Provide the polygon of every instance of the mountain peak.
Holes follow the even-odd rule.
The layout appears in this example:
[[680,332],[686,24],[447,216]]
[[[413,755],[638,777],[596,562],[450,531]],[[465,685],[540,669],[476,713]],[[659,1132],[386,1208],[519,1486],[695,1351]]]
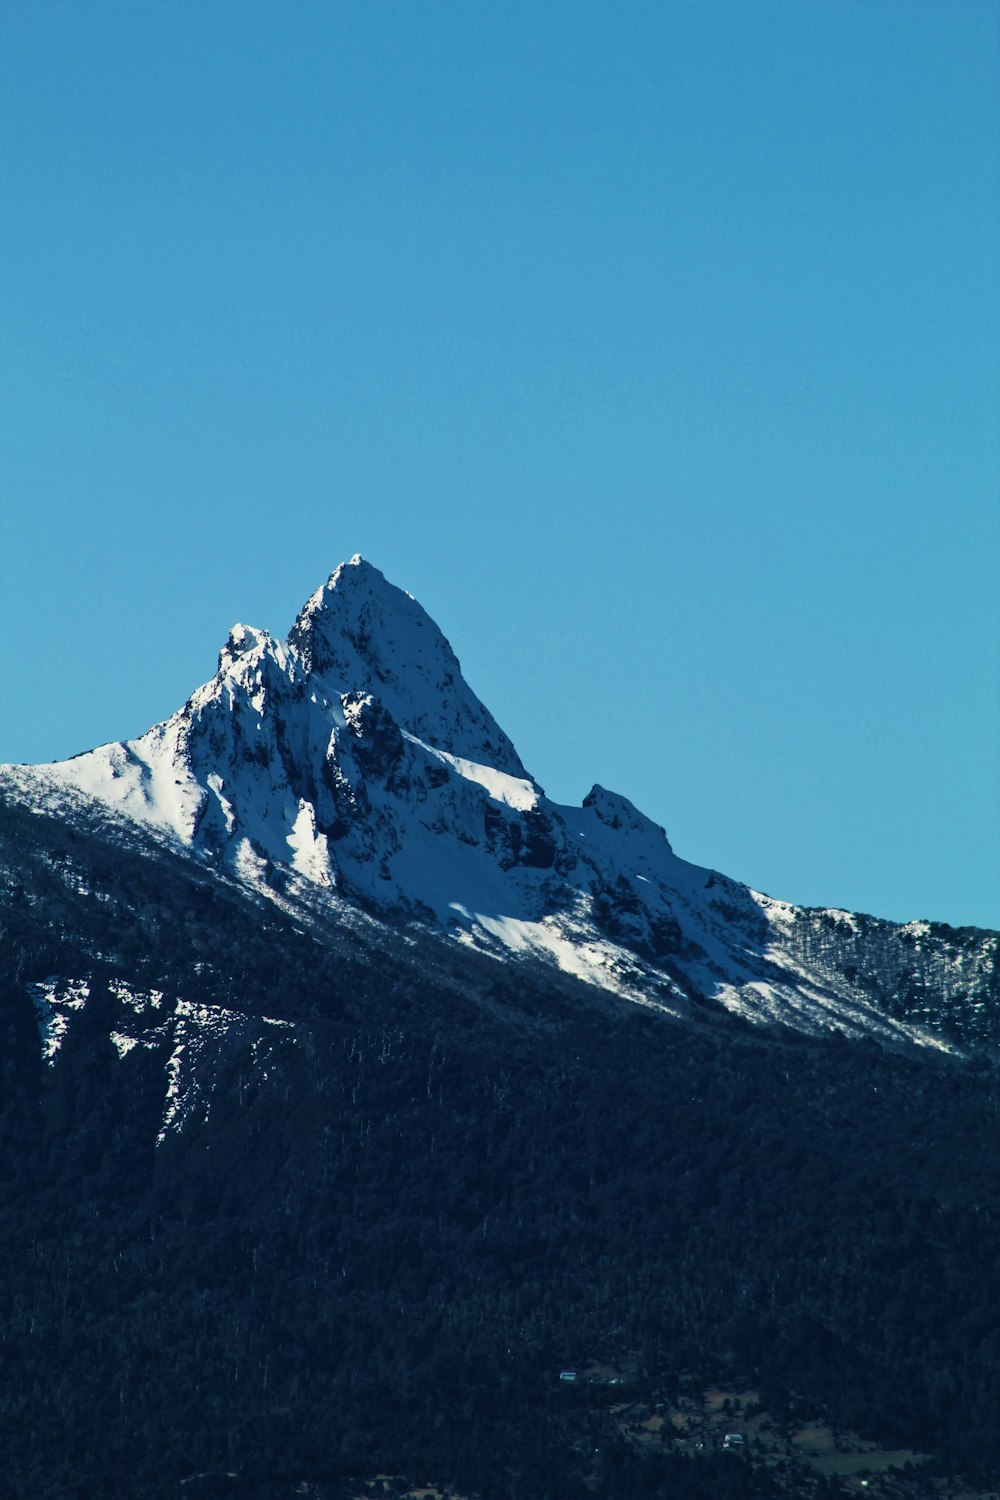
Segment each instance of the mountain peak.
[[224,674],[231,670],[236,661],[250,652],[261,647],[271,639],[268,632],[236,622],[230,630],[226,642],[219,654],[218,673]]
[[520,778],[527,775],[513,745],[464,680],[458,659],[441,630],[412,596],[389,582],[376,567],[355,553],[349,563],[341,564],[309,599],[289,632],[288,648],[307,674],[317,679],[328,697],[367,691],[377,695],[400,727],[425,743]]
[[663,830],[622,795],[597,784],[578,807],[557,806],[527,775],[509,739],[466,683],[448,640],[418,602],[357,554],[332,573],[304,605],[285,643],[247,625],[234,625],[220,655],[219,670],[178,711],[135,740],[108,745],[49,767],[0,768],[0,795],[118,838],[124,822],[156,830],[205,865],[315,919],[339,923],[350,906],[429,928],[439,937],[491,953],[555,966],[567,974],[674,1016],[692,1015],[692,999],[714,1000],[750,1021],[877,1037],[893,1045],[951,1047],[926,1026],[925,995],[935,989],[944,1015],[957,998],[995,988],[996,936],[972,934],[957,947],[928,931],[914,950],[912,933],[845,913],[798,910],[675,857]]

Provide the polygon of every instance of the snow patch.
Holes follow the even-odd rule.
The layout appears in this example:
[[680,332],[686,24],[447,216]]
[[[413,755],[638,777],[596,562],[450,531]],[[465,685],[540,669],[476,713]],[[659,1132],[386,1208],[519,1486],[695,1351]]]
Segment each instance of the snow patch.
[[292,863],[294,869],[319,886],[331,886],[328,838],[316,830],[315,811],[311,803],[300,799],[294,825],[286,840],[293,852]]
[[823,915],[832,919],[839,925],[847,927],[852,933],[856,933],[860,930],[858,920],[855,914],[843,909],[825,909]]
[[214,795],[222,811],[226,833],[232,836],[236,827],[236,814],[232,803],[223,792],[224,782],[223,777],[218,773],[210,773],[206,779],[207,784]]
[[160,1011],[164,1003],[164,992],[160,990],[152,990],[148,991],[138,990],[121,980],[111,980],[108,986],[110,993],[122,1004],[131,1010],[138,1016],[142,1016],[151,1011]]
[[41,982],[28,985],[27,989],[36,1013],[43,1059],[49,1066],[53,1065],[70,1026],[71,1014],[84,1008],[89,997],[90,987],[87,981],[54,977]]
[[403,729],[403,738],[418,747],[443,764],[449,767],[465,780],[481,787],[491,799],[519,811],[531,811],[539,804],[539,791],[529,778],[514,776],[488,765],[484,765],[450,753],[426,743]]

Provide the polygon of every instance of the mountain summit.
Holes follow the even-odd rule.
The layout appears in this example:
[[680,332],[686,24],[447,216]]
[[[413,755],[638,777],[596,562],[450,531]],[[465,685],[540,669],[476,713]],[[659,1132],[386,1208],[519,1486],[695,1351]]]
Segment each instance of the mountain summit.
[[340,565],[304,605],[288,637],[288,647],[305,674],[324,686],[330,699],[352,691],[373,691],[400,727],[429,744],[448,747],[453,753],[521,778],[527,775],[509,739],[463,679],[459,662],[446,638],[413,596],[389,583],[381,572],[356,554],[348,564]]
[[[814,1497],[818,1476],[784,1451],[787,1422],[828,1414],[841,1437],[862,1417],[891,1444],[977,1464],[999,1462],[997,1171],[986,1149],[997,1119],[998,935],[790,906],[678,857],[662,829],[618,793],[596,785],[578,807],[549,800],[464,678],[452,648],[418,603],[356,557],[311,596],[284,642],[245,624],[231,628],[212,678],[147,733],[50,766],[0,766],[0,1265],[3,1269],[4,1494],[40,1500],[103,1494],[134,1500],[306,1494],[333,1500],[389,1489],[525,1500],[587,1495]],[[925,1497],[936,1482],[923,1470],[887,1477],[883,1495]],[[730,1414],[701,1403],[710,1389],[742,1394]],[[713,1453],[710,1444],[747,1427],[746,1450]],[[654,1407],[671,1443],[647,1442]],[[868,1432],[857,1461],[877,1469]]]
[[622,796],[596,785],[579,808],[554,804],[528,774],[510,740],[469,687],[450,644],[417,601],[356,555],[308,599],[284,643],[251,626],[235,625],[220,653],[217,672],[176,713],[135,740],[106,745],[62,763],[0,769],[0,793],[115,839],[135,830],[320,925],[361,912],[398,930],[416,930],[502,958],[554,968],[625,998],[684,1019],[712,1001],[754,1022],[877,1037],[887,1043],[948,1048],[977,1027],[975,1001],[995,981],[997,938],[918,923],[901,926],[844,912],[797,909],[676,857],[664,832]]

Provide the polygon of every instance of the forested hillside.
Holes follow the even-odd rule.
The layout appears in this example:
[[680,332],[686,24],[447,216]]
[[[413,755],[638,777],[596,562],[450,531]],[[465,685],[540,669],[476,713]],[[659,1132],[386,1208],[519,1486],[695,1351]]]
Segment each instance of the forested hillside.
[[[998,1079],[991,1062],[888,1053],[871,1042],[817,1042],[751,1027],[712,1008],[690,1026],[472,954],[445,968],[437,944],[368,943],[360,931],[321,941],[284,916],[210,882],[195,865],[87,843],[43,819],[30,819],[33,858],[23,858],[28,815],[4,815],[2,1190],[0,1237],[4,1480],[14,1496],[189,1495],[180,1481],[201,1473],[210,1493],[276,1494],[378,1472],[438,1477],[484,1497],[768,1494],[774,1478],[728,1455],[699,1464],[663,1442],[652,1456],[590,1435],[599,1417],[558,1379],[563,1367],[628,1362],[637,1391],[665,1395],[692,1381],[753,1381],[775,1414],[807,1401],[838,1423],[972,1471],[1000,1474],[1000,1245],[996,1231]],[[164,1133],[164,1048],[114,1045],[136,986],[293,1024],[293,1040],[262,1062],[252,1026],[215,1056],[206,1106]],[[29,987],[55,975],[86,976],[89,990],[50,1065],[43,1058]]]

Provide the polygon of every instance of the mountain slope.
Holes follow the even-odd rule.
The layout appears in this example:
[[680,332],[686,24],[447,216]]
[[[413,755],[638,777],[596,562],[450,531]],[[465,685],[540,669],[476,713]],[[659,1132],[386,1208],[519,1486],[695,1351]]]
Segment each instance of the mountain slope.
[[284,644],[251,627],[233,627],[215,674],[178,712],[134,741],[111,744],[54,766],[1,768],[0,796],[91,825],[102,820],[111,839],[140,827],[224,876],[318,920],[342,921],[349,907],[505,958],[548,965],[633,1001],[684,1017],[699,1000],[714,1001],[750,1020],[817,1033],[836,1029],[893,1044],[947,1048],[960,1039],[987,1041],[997,1005],[998,936],[798,909],[677,858],[662,831],[621,796],[596,785],[579,808],[555,805],[527,773],[510,741],[465,682],[452,648],[418,603],[357,556],[309,598]]
[[[838,1490],[794,1461],[701,1452],[657,1418],[657,1408],[719,1380],[759,1392],[779,1434],[815,1414],[994,1479],[1000,1468],[1000,1285],[996,934],[790,907],[676,857],[663,833],[624,798],[596,787],[579,809],[551,803],[463,680],[451,649],[415,603],[357,559],[313,596],[286,642],[234,628],[212,680],[147,735],[57,764],[0,771],[0,1434],[5,1492],[22,1499],[356,1498],[362,1475],[438,1479],[479,1500],[826,1499]],[[880,1500],[929,1500],[937,1481],[926,1467],[866,1489]],[[560,1383],[564,1366],[625,1372],[626,1389]],[[616,1415],[624,1403],[652,1442],[627,1443]]]
[[[679,1018],[634,1005],[548,966],[510,963],[343,905],[339,921],[282,903],[134,826],[127,841],[20,807],[0,808],[0,1415],[6,1492],[20,1500],[110,1494],[125,1500],[240,1495],[346,1500],[363,1492],[344,1475],[434,1476],[484,1500],[770,1497],[823,1500],[832,1493],[796,1467],[783,1478],[734,1458],[722,1471],[683,1444],[631,1453],[616,1435],[614,1406],[630,1402],[643,1421],[676,1389],[751,1382],[778,1423],[822,1412],[875,1438],[1000,1471],[997,1180],[998,1072],[986,1061],[751,1026],[712,1004]],[[565,1365],[631,1371],[626,1390],[566,1392],[558,1378]],[[872,1494],[930,1500],[923,1474]]]

